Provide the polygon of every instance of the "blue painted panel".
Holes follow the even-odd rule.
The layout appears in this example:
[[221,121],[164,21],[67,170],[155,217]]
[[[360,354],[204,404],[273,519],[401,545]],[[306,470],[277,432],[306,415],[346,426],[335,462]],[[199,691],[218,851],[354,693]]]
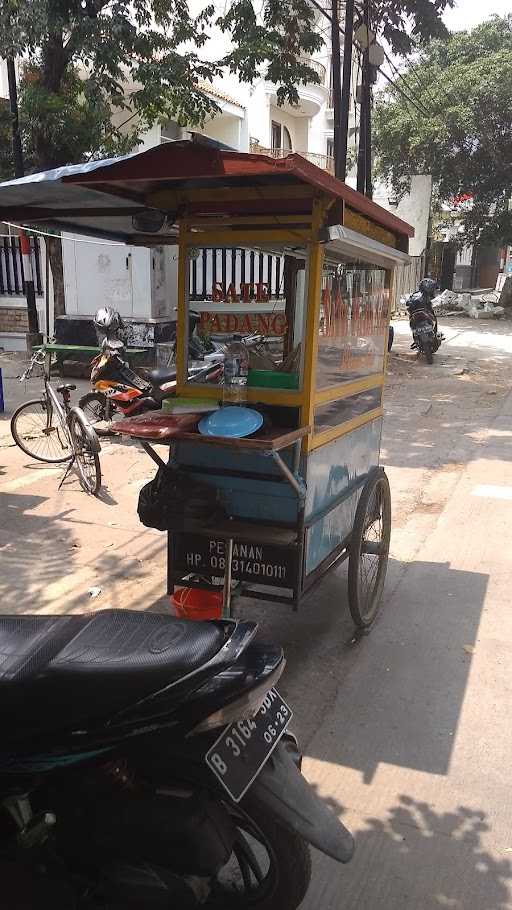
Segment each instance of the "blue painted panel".
[[230,515],[242,518],[276,522],[293,523],[297,521],[298,503],[297,497],[289,485],[282,482],[262,481],[251,479],[221,476],[210,472],[206,474],[198,473],[193,475],[220,490],[221,501]]
[[342,495],[363,480],[370,470],[378,465],[382,424],[382,419],[380,418],[312,451],[308,459],[307,476],[306,521],[310,521],[334,504]]
[[[181,464],[202,467],[211,470],[217,469],[237,471],[241,470],[275,476],[277,478],[281,477],[271,457],[256,453],[247,454],[235,453],[223,448],[209,445],[199,445],[192,443],[180,443],[175,446],[175,460]],[[291,468],[292,460],[292,449],[280,453],[283,459]]]
[[322,518],[321,518],[307,530],[306,547],[306,575],[312,571],[350,534],[353,524],[361,487],[359,486],[348,494],[346,498]]
[[[219,490],[221,501],[230,515],[240,518],[293,524],[297,521],[298,503],[296,495],[290,486],[283,481],[272,459],[260,454],[238,455],[217,447],[181,444],[175,448],[174,460],[179,464],[196,468],[194,476]],[[245,471],[263,475],[267,478],[262,480],[219,475],[216,470],[231,471]]]

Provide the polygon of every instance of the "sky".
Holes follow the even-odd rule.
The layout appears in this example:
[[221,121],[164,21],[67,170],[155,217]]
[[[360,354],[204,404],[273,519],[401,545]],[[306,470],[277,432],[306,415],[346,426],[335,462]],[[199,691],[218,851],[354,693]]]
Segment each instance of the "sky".
[[445,12],[443,19],[445,23],[450,30],[458,30],[472,28],[482,22],[489,18],[494,14],[500,15],[504,15],[512,10],[512,4],[511,0],[478,0],[457,0],[456,5],[451,9]]

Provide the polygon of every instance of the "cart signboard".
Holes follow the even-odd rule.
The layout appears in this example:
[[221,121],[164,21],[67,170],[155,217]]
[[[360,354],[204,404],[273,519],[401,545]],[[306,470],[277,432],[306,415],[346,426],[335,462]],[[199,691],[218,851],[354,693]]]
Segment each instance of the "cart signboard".
[[[233,542],[232,576],[236,579],[257,584],[285,588],[292,588],[296,582],[298,561],[297,550],[273,545]],[[223,577],[226,563],[226,541],[192,534],[174,534],[174,554],[173,567],[176,572],[206,574],[215,577]]]

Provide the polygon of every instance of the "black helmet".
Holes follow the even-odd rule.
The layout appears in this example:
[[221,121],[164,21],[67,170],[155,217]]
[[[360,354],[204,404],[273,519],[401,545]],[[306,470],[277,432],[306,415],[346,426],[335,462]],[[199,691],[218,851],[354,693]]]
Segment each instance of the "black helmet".
[[437,283],[435,279],[429,277],[425,277],[420,281],[419,286],[419,291],[427,296],[434,297],[437,290]]

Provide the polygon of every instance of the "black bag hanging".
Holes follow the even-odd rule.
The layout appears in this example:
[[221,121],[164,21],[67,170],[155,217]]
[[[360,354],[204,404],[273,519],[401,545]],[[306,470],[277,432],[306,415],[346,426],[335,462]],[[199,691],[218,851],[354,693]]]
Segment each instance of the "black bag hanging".
[[139,520],[146,526],[163,531],[170,530],[180,530],[186,522],[214,523],[227,517],[226,513],[218,501],[217,491],[208,485],[193,478],[190,474],[169,466],[159,468],[155,477],[142,488],[139,494],[138,509]]

